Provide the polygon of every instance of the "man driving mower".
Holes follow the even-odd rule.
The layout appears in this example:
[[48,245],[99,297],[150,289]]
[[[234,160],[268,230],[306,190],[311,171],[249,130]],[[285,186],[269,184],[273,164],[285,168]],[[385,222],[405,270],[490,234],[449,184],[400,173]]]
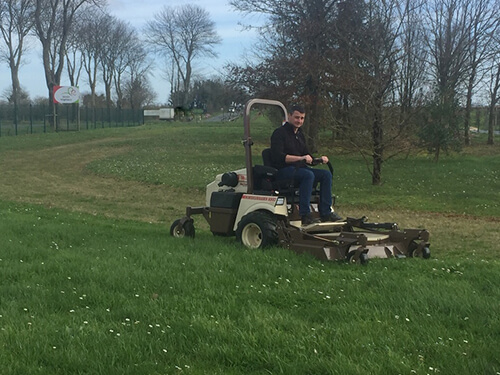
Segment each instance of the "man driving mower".
[[[289,110],[288,118],[287,122],[275,130],[271,137],[271,156],[272,166],[278,170],[276,177],[277,180],[293,180],[295,184],[299,187],[299,211],[302,225],[309,225],[317,222],[319,220],[313,218],[310,211],[310,202],[313,189],[316,183],[320,183],[320,200],[319,209],[321,222],[333,222],[343,220],[338,214],[332,211],[332,174],[329,170],[311,168],[314,159],[307,147],[305,137],[301,128],[304,123],[305,116],[305,112],[304,108],[298,105],[294,105]],[[321,156],[322,163],[328,163],[329,160],[327,156]]]

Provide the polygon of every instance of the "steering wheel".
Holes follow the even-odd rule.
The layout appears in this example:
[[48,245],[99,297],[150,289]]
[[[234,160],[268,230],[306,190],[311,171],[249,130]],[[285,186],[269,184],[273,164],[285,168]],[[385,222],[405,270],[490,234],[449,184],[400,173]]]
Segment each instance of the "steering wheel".
[[[323,159],[321,158],[314,158],[311,164],[313,166],[320,165],[318,164],[323,164]],[[327,163],[326,163],[331,173],[333,174],[333,168],[329,160]]]

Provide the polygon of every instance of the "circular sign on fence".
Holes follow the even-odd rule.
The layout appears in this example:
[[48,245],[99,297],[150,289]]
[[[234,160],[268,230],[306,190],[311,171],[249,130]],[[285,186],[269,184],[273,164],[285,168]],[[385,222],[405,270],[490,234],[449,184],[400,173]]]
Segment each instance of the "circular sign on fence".
[[79,88],[74,86],[54,86],[54,103],[69,104],[78,103],[80,98]]

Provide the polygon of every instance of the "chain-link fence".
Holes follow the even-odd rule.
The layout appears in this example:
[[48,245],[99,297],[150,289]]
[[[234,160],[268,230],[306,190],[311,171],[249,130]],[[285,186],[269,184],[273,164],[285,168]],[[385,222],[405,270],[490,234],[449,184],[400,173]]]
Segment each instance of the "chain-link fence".
[[80,107],[76,104],[72,105],[59,105],[56,106],[56,114],[52,113],[52,107],[45,105],[21,105],[16,108],[12,105],[0,105],[0,136],[6,136],[64,131],[74,131],[113,127],[136,126],[144,123],[144,118],[142,109],[96,108]]

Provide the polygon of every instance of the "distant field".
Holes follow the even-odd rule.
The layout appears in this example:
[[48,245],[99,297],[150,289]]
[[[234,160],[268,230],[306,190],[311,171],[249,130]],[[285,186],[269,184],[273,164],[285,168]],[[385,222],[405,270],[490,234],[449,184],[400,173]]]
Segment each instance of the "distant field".
[[[486,147],[482,138],[474,138],[474,144],[459,155],[444,156],[438,164],[425,155],[413,155],[384,164],[382,186],[372,187],[365,163],[356,155],[339,155],[336,145],[325,136],[321,151],[335,160],[334,190],[342,216],[367,216],[372,220],[397,221],[401,226],[426,227],[431,233],[432,259],[373,260],[366,268],[337,262],[325,263],[278,248],[263,252],[243,250],[232,238],[213,237],[202,218],[196,218],[196,239],[184,240],[168,237],[169,224],[184,213],[186,205],[204,205],[204,187],[217,174],[243,167],[242,123],[225,123],[162,123],[137,127],[0,138],[0,372],[7,374],[456,374],[500,374],[497,345],[500,340],[500,230],[500,146]],[[256,161],[261,150],[267,146],[272,126],[263,119],[256,119],[252,131]]]

